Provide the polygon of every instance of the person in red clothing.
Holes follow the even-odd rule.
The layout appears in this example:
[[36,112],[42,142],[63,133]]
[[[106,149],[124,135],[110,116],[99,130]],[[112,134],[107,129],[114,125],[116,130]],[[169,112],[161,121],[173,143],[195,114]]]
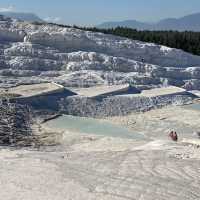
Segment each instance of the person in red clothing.
[[176,132],[172,131],[171,131],[169,135],[170,138],[174,141],[178,141],[178,136]]

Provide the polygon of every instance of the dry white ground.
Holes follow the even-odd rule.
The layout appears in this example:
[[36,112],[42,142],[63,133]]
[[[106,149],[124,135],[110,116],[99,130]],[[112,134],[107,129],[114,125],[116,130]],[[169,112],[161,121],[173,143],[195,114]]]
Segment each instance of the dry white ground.
[[[0,152],[0,189],[1,199],[7,200],[81,200],[85,199],[90,200],[170,200],[200,200],[200,150],[197,145],[192,145],[188,143],[183,143],[182,139],[189,137],[186,133],[180,136],[180,141],[177,143],[170,141],[159,127],[163,127],[167,128],[171,119],[177,124],[177,129],[182,122],[183,128],[187,123],[190,128],[198,129],[199,112],[190,112],[177,108],[176,115],[174,114],[175,108],[169,108],[153,111],[143,114],[135,114],[125,117],[108,119],[119,124],[124,124],[148,136],[148,131],[145,129],[156,130],[149,135],[152,140],[146,141],[81,135],[67,132],[57,135],[56,141],[60,141],[60,145],[49,147],[43,147],[38,150],[34,149],[18,149],[2,148]],[[55,139],[55,134],[50,140]],[[160,137],[158,133],[163,133]]]
[[79,95],[89,97],[94,97],[102,95],[111,93],[116,92],[120,92],[127,91],[129,88],[129,84],[125,84],[123,85],[119,85],[103,86],[98,86],[87,88],[83,88],[73,89],[71,90]]

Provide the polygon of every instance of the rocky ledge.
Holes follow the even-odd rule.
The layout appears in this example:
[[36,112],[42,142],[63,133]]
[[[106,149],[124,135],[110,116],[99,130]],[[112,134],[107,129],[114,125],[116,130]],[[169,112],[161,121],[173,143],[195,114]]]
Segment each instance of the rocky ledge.
[[26,106],[14,103],[10,103],[6,100],[5,99],[1,99],[0,106],[0,145],[13,145],[11,146],[20,145],[30,145],[33,138],[32,135],[33,132],[32,127],[32,118],[30,109]]

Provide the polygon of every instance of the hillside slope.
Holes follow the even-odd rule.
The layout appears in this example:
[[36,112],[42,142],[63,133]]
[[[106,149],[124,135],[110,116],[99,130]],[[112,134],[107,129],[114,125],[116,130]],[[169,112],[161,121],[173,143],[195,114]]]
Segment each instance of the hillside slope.
[[18,84],[38,82],[53,81],[60,83],[66,86],[90,86],[102,84],[112,84],[131,83],[135,85],[156,86],[163,84],[170,84],[184,87],[188,87],[198,88],[200,84],[200,66],[200,57],[184,52],[180,50],[154,44],[141,42],[115,36],[85,31],[73,28],[64,28],[59,26],[47,24],[39,25],[23,22],[18,22],[8,19],[2,17],[0,25],[0,44],[1,48],[0,55],[0,66],[1,86],[5,87]]

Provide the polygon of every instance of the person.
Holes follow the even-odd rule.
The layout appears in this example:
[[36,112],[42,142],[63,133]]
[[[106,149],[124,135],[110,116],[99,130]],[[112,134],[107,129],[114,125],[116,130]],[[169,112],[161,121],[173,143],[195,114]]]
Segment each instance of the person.
[[178,141],[178,136],[176,132],[174,132],[173,139],[174,141]]
[[172,131],[169,133],[169,137],[172,137],[173,133],[173,131]]
[[169,135],[170,138],[174,141],[178,141],[178,136],[176,132],[172,131],[171,131]]

